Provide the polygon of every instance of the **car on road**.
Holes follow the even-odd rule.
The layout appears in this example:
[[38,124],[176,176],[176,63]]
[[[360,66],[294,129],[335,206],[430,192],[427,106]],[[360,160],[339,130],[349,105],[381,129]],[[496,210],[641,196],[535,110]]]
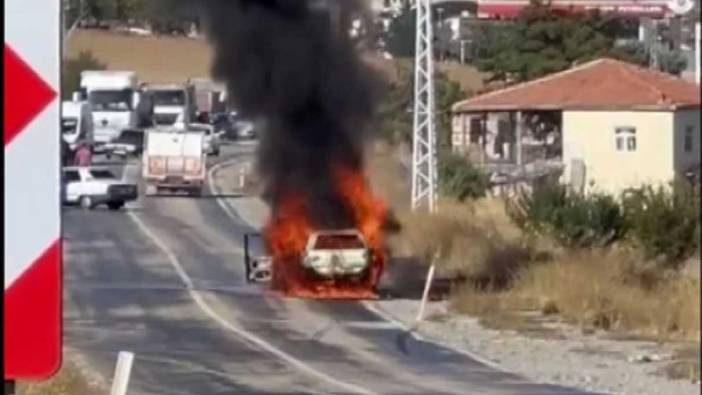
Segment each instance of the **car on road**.
[[323,278],[349,277],[362,276],[371,264],[371,251],[364,238],[358,230],[351,229],[349,230],[333,230],[313,232],[309,237],[306,247],[301,260],[302,266]]
[[210,122],[214,128],[216,133],[218,133],[223,139],[230,140],[236,140],[237,136],[236,124],[237,114],[236,112],[220,112],[212,115]]
[[124,207],[127,202],[136,200],[138,196],[138,188],[136,184],[126,183],[120,180],[107,168],[94,166],[88,167],[63,167],[62,176],[63,200],[64,204],[77,204],[84,209],[92,209],[100,205],[105,205],[111,210],[118,210]]
[[204,148],[206,155],[219,156],[221,149],[221,142],[220,133],[217,133],[212,125],[208,124],[194,123],[187,126],[187,130],[191,132],[200,132],[204,134]]
[[239,120],[235,124],[237,139],[244,140],[250,140],[256,138],[256,132],[255,125],[252,121]]
[[106,153],[108,157],[112,155],[124,157],[133,156],[139,156],[143,152],[144,140],[144,131],[137,129],[128,129],[122,131],[118,137],[110,143],[105,144]]

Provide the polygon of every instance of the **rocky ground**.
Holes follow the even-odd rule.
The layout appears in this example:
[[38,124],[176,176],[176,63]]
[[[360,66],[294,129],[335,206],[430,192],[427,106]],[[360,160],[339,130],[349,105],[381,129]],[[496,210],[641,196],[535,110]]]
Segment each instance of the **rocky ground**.
[[[510,330],[495,330],[487,328],[475,318],[448,314],[446,302],[433,302],[427,308],[427,319],[414,329],[424,337],[470,353],[504,370],[517,373],[534,381],[546,383],[555,383],[595,391],[625,395],[691,395],[700,393],[700,381],[668,379],[663,372],[673,361],[675,348],[668,345],[662,345],[652,342],[613,340],[604,338],[601,334],[585,335],[577,328],[563,324],[552,324],[540,335],[526,335]],[[418,302],[411,300],[390,300],[370,303],[376,308],[409,328],[415,327],[415,319],[418,309]]]
[[[542,332],[527,334],[512,330],[487,328],[473,317],[449,314],[446,302],[432,302],[427,308],[426,320],[419,325],[414,325],[419,303],[415,300],[394,299],[368,303],[371,308],[413,330],[421,336],[467,353],[503,370],[517,373],[536,382],[553,383],[606,393],[626,395],[688,395],[699,394],[701,389],[699,380],[689,378],[695,376],[694,371],[678,373],[684,379],[670,380],[664,372],[676,361],[676,345],[662,345],[654,342],[608,339],[602,334],[584,334],[578,328],[560,323],[545,323]],[[239,215],[258,228],[265,217],[265,206],[255,197],[229,200],[228,204],[237,211]],[[238,170],[236,166],[223,166],[214,174],[214,181],[222,193],[236,193]]]

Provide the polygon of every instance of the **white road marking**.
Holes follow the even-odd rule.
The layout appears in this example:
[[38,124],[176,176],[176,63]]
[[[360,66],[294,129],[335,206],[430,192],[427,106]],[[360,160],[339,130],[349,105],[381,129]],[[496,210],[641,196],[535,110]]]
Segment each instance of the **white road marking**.
[[[464,349],[453,346],[437,340],[427,338],[418,333],[416,326],[409,326],[395,318],[381,309],[374,303],[374,302],[363,301],[359,302],[367,309],[397,328],[407,333],[416,340],[436,345],[456,352],[501,372],[509,372],[493,361],[481,356],[475,354]],[[235,165],[240,162],[237,158],[219,163],[211,168],[208,173],[208,183],[210,188],[213,192],[217,192],[216,184],[213,179],[213,175],[221,168]],[[232,208],[221,198],[215,199],[219,205],[232,220],[237,221],[239,220],[236,215],[231,212]],[[253,226],[255,224],[248,224]]]
[[199,308],[209,317],[223,328],[232,332],[249,343],[269,353],[290,365],[300,371],[327,383],[350,392],[360,394],[376,394],[376,393],[356,385],[336,379],[318,370],[251,333],[242,328],[235,326],[219,315],[209,306],[202,296],[195,288],[192,280],[182,266],[179,260],[172,250],[153,233],[136,214],[132,212],[127,212],[130,217],[150,240],[164,252],[176,272],[186,286],[190,296]]
[[[221,162],[210,168],[207,174],[208,182],[208,186],[212,194],[216,196],[221,192],[217,187],[217,185],[214,181],[214,174],[221,168],[234,165],[238,163],[238,160],[229,160],[224,162]],[[231,210],[232,210],[230,206],[224,202],[224,200],[220,198],[215,199],[218,204],[225,212],[229,217],[235,221],[239,221],[237,217]]]

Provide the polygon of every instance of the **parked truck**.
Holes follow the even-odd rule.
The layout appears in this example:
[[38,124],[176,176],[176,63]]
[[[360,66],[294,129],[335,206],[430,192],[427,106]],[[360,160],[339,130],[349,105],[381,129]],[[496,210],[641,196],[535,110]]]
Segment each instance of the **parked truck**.
[[185,84],[150,85],[146,88],[146,92],[150,93],[154,104],[154,120],[157,125],[165,125],[169,126],[175,124],[178,119],[183,119],[185,123],[189,123],[193,121],[195,117],[196,109],[194,85],[187,83]]
[[187,83],[193,87],[195,102],[195,110],[198,117],[197,122],[208,123],[207,117],[213,114],[226,112],[226,90],[224,86],[210,80],[197,78],[191,79]]
[[171,130],[151,130],[146,134],[143,161],[143,178],[146,183],[146,195],[152,195],[167,192],[174,192],[185,191],[192,196],[200,196],[205,182],[207,164],[205,149],[205,137],[203,133],[197,132]]
[[85,71],[81,73],[80,89],[77,99],[84,100],[91,105],[93,112],[93,121],[95,129],[95,150],[99,152],[101,147],[118,137],[122,130],[149,127],[152,123],[153,103],[148,94],[141,90],[135,73],[128,71]]

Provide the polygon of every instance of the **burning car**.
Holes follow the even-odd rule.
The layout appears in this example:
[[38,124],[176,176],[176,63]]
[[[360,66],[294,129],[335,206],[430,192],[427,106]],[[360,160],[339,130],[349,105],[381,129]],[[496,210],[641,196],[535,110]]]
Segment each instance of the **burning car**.
[[306,248],[302,256],[301,263],[303,267],[324,278],[351,277],[361,277],[370,265],[370,251],[361,233],[354,229],[349,230],[315,232],[310,235]]

